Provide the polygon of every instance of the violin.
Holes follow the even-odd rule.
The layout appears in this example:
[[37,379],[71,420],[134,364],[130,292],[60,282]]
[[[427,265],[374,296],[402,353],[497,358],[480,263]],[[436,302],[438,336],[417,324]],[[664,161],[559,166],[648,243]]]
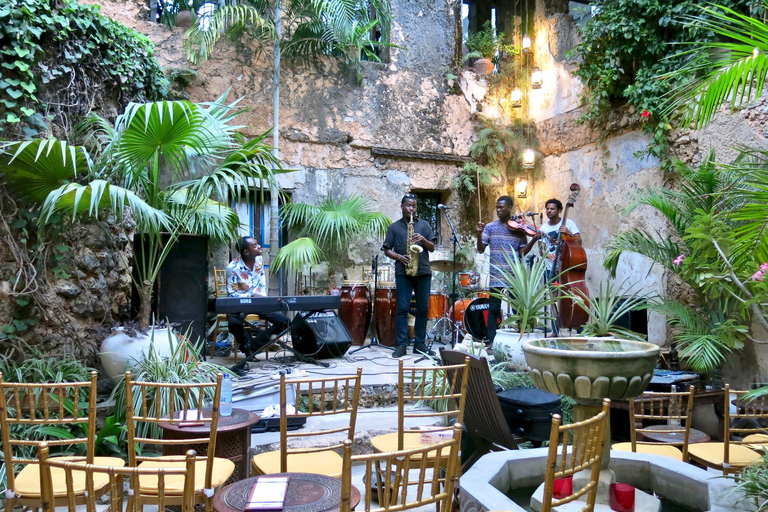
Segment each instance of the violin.
[[519,232],[523,232],[529,236],[536,236],[539,232],[539,230],[533,226],[527,223],[523,215],[519,214],[520,215],[513,215],[507,222],[507,227],[512,231]]

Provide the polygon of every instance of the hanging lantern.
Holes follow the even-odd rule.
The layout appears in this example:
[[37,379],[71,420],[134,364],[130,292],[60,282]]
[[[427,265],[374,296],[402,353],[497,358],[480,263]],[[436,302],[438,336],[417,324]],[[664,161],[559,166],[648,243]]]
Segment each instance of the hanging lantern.
[[520,198],[527,198],[527,192],[528,184],[526,180],[521,180],[517,185],[516,189],[517,191],[517,197]]
[[541,70],[539,67],[535,67],[531,75],[531,87],[534,89],[541,89],[543,82],[543,75]]
[[522,49],[523,53],[528,53],[531,51],[532,41],[530,37],[527,34],[523,36],[522,41]]
[[522,107],[522,90],[518,87],[516,87],[511,91],[510,96],[511,106],[514,108],[518,108]]
[[523,168],[533,168],[535,165],[535,151],[531,148],[526,148],[523,153]]

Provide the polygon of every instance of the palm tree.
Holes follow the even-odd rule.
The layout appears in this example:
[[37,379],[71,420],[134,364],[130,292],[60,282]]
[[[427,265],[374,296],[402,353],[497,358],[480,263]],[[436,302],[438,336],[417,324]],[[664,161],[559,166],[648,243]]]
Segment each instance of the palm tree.
[[153,288],[161,266],[179,234],[184,233],[208,236],[214,246],[229,242],[236,236],[239,223],[236,213],[226,205],[211,199],[236,197],[252,186],[252,181],[274,183],[276,175],[284,172],[279,161],[271,155],[269,146],[263,143],[266,133],[252,140],[245,140],[234,123],[241,110],[237,106],[238,101],[226,105],[226,94],[213,103],[198,104],[187,101],[168,101],[142,104],[130,103],[116,121],[113,129],[105,119],[95,117],[85,127],[87,144],[80,146],[54,139],[11,142],[0,146],[0,162],[4,180],[28,201],[41,207],[41,228],[56,211],[65,214],[75,223],[80,217],[98,218],[113,214],[121,219],[128,208],[136,224],[137,233],[143,237],[141,258],[135,258],[136,284],[141,301],[139,319],[143,327],[149,326]]
[[380,237],[385,234],[391,221],[385,214],[372,211],[370,201],[362,196],[352,196],[347,198],[337,198],[327,197],[317,205],[297,203],[289,203],[284,206],[283,221],[290,231],[299,238],[280,249],[273,263],[274,268],[286,267],[290,270],[295,271],[307,265],[314,265],[325,260],[329,267],[329,281],[332,282],[338,269],[345,273],[343,264],[353,243],[367,236]]
[[[768,71],[768,26],[764,21],[723,6],[713,4],[701,7],[701,14],[697,16],[682,16],[683,21],[715,34],[717,40],[704,42],[698,41],[690,43],[691,48],[682,52],[678,56],[691,56],[687,66],[662,77],[666,79],[683,78],[670,94],[664,110],[671,115],[680,117],[682,127],[693,123],[697,129],[708,125],[714,114],[724,105],[729,103],[731,111],[747,104],[750,100],[761,96]],[[768,12],[768,0],[763,0],[763,7],[752,11]]]
[[[328,56],[343,58],[348,67],[355,70],[358,81],[362,78],[361,62],[363,58],[374,61],[380,61],[374,50],[377,46],[393,46],[388,43],[391,17],[389,0],[247,0],[236,5],[224,5],[211,16],[201,16],[185,35],[185,46],[188,59],[195,63],[207,60],[221,36],[237,39],[246,34],[255,42],[260,52],[271,48],[274,57],[273,72],[273,157],[278,158],[279,138],[279,104],[281,63],[282,57],[303,64]],[[271,192],[270,217],[278,219],[279,209],[277,191],[273,188]],[[270,228],[270,247],[279,248],[279,228],[275,221]],[[276,293],[277,281],[272,279],[270,293]],[[377,28],[380,34],[379,38],[371,37]],[[271,268],[276,269],[273,261]]]

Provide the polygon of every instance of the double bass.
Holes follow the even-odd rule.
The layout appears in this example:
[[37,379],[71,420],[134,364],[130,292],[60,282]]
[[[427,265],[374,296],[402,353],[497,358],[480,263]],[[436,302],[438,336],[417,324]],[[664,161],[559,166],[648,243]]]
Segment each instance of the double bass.
[[[588,307],[589,301],[589,293],[585,283],[587,264],[587,256],[582,244],[574,237],[558,232],[556,243],[554,269],[557,271],[562,269],[558,281],[565,292],[558,302],[558,308],[560,319],[560,324],[564,327],[574,329],[581,328],[589,319],[588,311],[581,307],[570,298],[570,294],[578,294],[582,296]],[[574,182],[570,187],[571,194],[566,203],[562,218],[562,226],[566,225],[570,208],[574,205],[581,188]]]

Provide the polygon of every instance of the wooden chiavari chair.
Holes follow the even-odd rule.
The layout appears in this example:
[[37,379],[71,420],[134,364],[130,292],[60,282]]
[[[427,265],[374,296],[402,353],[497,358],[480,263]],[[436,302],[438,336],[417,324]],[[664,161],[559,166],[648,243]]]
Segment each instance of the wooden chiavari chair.
[[[194,476],[195,503],[204,503],[207,512],[213,512],[212,500],[215,489],[223,485],[232,474],[236,466],[231,460],[214,456],[216,447],[216,433],[218,424],[222,374],[217,374],[215,383],[163,383],[132,381],[131,371],[125,373],[129,466],[143,468],[158,468],[181,467],[185,465],[184,457],[178,455],[146,456],[148,445],[176,450],[179,446],[206,445],[206,453],[196,458]],[[210,421],[210,436],[201,438],[181,439],[159,439],[149,434],[152,424],[157,430],[159,422],[177,424],[192,421]],[[184,489],[180,481],[165,488],[166,503],[173,505],[182,505],[184,500]],[[141,493],[150,494],[158,492],[158,482],[150,478],[144,478],[140,480]],[[159,404],[166,401],[170,407],[164,413]],[[204,408],[205,398],[211,399],[211,409]]]

